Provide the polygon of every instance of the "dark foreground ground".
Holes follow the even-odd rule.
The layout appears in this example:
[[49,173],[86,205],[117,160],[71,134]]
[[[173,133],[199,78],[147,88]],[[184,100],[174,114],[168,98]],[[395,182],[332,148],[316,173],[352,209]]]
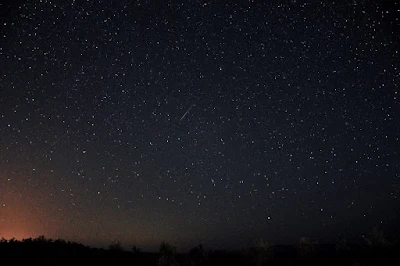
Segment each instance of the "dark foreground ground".
[[293,246],[277,246],[259,245],[251,248],[238,251],[206,250],[200,245],[194,248],[188,253],[177,253],[172,246],[165,246],[157,253],[136,252],[124,251],[117,248],[110,250],[92,248],[76,243],[68,242],[61,240],[48,240],[43,239],[31,239],[20,241],[13,240],[9,241],[4,240],[0,241],[0,265],[150,265],[179,265],[184,266],[219,265],[278,265],[349,265],[353,266],[382,265],[400,265],[400,247],[398,243],[387,245],[351,245],[347,244],[341,245],[316,245],[307,243]]

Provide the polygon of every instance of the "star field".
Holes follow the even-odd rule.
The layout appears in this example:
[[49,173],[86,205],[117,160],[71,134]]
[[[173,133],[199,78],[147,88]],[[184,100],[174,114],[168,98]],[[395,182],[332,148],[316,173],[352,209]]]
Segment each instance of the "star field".
[[283,1],[279,4],[262,1],[188,1],[184,3],[149,1],[16,1],[1,5],[0,87],[0,237],[27,237],[41,235],[71,239],[94,245],[107,244],[114,240],[147,248],[155,247],[164,239],[184,249],[203,242],[210,246],[239,247],[261,237],[272,243],[290,243],[305,235],[331,242],[341,237],[358,237],[374,226],[398,233],[400,179],[399,64],[399,6],[391,2],[354,1],[347,3]]

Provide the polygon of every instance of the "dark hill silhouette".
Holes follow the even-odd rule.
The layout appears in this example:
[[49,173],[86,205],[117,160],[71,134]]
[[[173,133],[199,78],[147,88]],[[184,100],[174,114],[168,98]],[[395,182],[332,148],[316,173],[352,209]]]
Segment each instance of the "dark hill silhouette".
[[176,247],[167,242],[161,242],[159,252],[149,253],[141,252],[135,245],[130,252],[124,250],[119,242],[112,242],[107,249],[94,248],[77,243],[59,239],[55,240],[47,239],[43,236],[34,239],[30,238],[19,241],[14,239],[7,240],[3,238],[0,242],[0,265],[19,265],[23,263],[30,265],[75,265],[85,263],[92,265],[144,265],[164,266],[175,265],[188,266],[227,265],[231,266],[294,265],[347,265],[352,266],[357,265],[361,266],[384,265],[400,265],[400,247],[399,242],[386,240],[380,232],[372,232],[363,244],[351,244],[343,239],[334,244],[321,244],[304,237],[295,245],[269,245],[261,240],[257,242],[250,248],[237,251],[214,250],[206,248],[201,244],[184,253],[179,253]]
[[89,258],[90,264],[97,265],[124,265],[123,261],[130,261],[130,265],[156,265],[158,257],[157,253],[134,252],[130,252],[119,249],[118,250],[114,244],[110,245],[110,250],[89,247],[79,243],[67,241],[60,239],[55,240],[47,239],[43,236],[34,239],[30,238],[19,241],[14,239],[7,240],[3,238],[0,241],[0,258],[3,258],[3,262],[0,261],[0,266],[5,261],[13,263],[3,265],[19,265],[19,263],[29,263],[29,265],[75,265],[78,263],[85,263]]

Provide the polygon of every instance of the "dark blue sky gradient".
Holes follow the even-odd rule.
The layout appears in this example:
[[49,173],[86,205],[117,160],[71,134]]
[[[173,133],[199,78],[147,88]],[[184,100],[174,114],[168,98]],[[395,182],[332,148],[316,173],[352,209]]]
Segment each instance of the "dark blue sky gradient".
[[106,245],[115,240],[147,249],[155,248],[164,239],[184,250],[201,242],[212,247],[243,247],[260,237],[271,243],[295,243],[301,235],[331,242],[344,237],[357,240],[375,225],[388,234],[398,233],[400,175],[399,68],[399,6],[391,2],[353,1],[349,3],[282,1],[278,4],[272,1],[184,1],[47,1],[29,1],[1,3],[0,87],[0,237],[34,237],[40,235],[77,241],[92,245]]

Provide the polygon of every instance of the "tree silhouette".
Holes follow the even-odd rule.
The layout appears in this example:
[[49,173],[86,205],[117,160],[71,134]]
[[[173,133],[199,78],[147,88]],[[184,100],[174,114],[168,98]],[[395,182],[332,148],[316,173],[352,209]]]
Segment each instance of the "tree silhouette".
[[269,244],[265,242],[264,241],[263,239],[259,239],[254,245],[251,249],[252,252],[253,262],[256,265],[264,265],[269,258],[272,258],[272,250]]
[[111,243],[108,248],[109,250],[115,252],[119,252],[123,251],[123,248],[120,242],[116,241],[115,243],[115,241]]
[[204,249],[202,244],[199,244],[199,245],[193,248],[189,251],[189,254],[192,266],[193,265],[199,266],[205,264],[208,258],[207,252]]
[[300,237],[299,242],[297,246],[297,248],[299,255],[303,257],[306,256],[312,255],[315,251],[314,244],[313,244],[311,239],[307,237]]
[[347,239],[344,238],[340,240],[336,243],[335,247],[336,251],[341,252],[346,252],[350,251],[350,247],[348,243]]
[[167,242],[163,241],[160,246],[159,251],[159,255],[160,255],[158,263],[159,266],[165,266],[174,265],[176,261],[175,262],[176,256],[177,248]]
[[371,247],[380,247],[385,246],[389,244],[389,242],[386,238],[383,232],[377,229],[377,227],[374,227],[368,234],[364,239],[366,240],[368,246]]
[[136,247],[138,246],[133,245],[132,248],[132,252],[135,253],[140,253],[140,248]]

